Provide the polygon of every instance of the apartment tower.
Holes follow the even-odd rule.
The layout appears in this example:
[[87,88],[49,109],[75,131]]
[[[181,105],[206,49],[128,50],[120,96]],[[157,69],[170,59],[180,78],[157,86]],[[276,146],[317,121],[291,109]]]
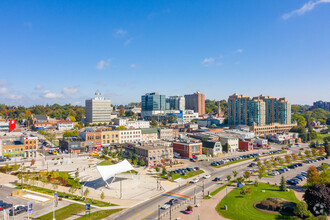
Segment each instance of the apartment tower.
[[185,108],[191,110],[195,110],[193,111],[198,112],[199,115],[201,115],[205,114],[205,95],[199,92],[195,92],[197,93],[183,96],[185,97]]

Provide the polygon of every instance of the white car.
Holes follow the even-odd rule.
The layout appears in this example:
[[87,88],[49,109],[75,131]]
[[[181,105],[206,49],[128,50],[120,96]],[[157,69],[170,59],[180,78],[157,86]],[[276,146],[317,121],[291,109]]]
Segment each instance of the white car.
[[165,204],[160,208],[165,210],[169,208],[170,208],[170,204],[166,204],[168,203]]
[[191,183],[197,183],[199,180],[199,178],[194,178],[194,179],[189,182]]
[[210,178],[212,176],[208,174],[202,177],[205,179]]

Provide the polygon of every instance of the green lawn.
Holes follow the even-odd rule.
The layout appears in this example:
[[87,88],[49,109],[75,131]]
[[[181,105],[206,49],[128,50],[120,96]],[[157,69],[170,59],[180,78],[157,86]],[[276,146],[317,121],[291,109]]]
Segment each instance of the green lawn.
[[[64,198],[70,199],[76,201],[83,202],[87,202],[91,204],[96,206],[103,207],[109,206],[109,203],[107,202],[97,200],[88,198],[86,200],[83,198],[79,196],[71,194],[61,192],[57,191],[59,197]],[[52,196],[56,190],[53,190],[40,187],[33,186],[25,184],[23,184],[23,188],[26,189],[33,191],[42,193],[47,194]],[[21,184],[16,183],[14,184],[18,186],[15,188],[21,189]],[[112,202],[110,206],[117,206],[116,204],[112,204]]]
[[[194,170],[196,171],[191,171],[186,174],[187,175],[177,174],[173,174],[171,178],[172,181],[177,180],[175,179],[182,178],[187,179],[200,174],[204,173],[204,171],[202,170]],[[160,178],[161,177],[165,179],[169,178],[167,176],[167,175],[160,174]]]
[[[256,220],[289,219],[294,219],[288,216],[283,216],[279,214],[268,214],[257,210],[253,207],[253,203],[265,200],[269,197],[278,197],[283,198],[289,200],[293,202],[298,202],[298,200],[295,196],[293,191],[291,190],[288,192],[279,191],[279,186],[271,186],[265,183],[259,183],[258,188],[253,185],[243,186],[246,187],[251,187],[251,194],[247,195],[240,195],[241,188],[237,188],[233,189],[217,206],[216,209],[219,214],[227,218],[232,219]],[[228,205],[228,210],[223,209],[224,205]],[[264,190],[267,192],[260,192]]]
[[[83,205],[74,203],[62,208],[55,211],[55,215],[56,219],[65,219],[71,217],[71,216],[82,212],[85,210],[85,206]],[[37,218],[33,218],[35,219],[42,220],[52,220],[53,218],[53,213],[52,211],[47,214]]]
[[310,142],[314,142],[319,141],[319,143],[323,143],[323,139],[328,136],[330,136],[329,134],[323,134],[317,133],[317,138],[315,139],[310,141]]
[[104,210],[93,212],[89,214],[87,214],[76,219],[81,220],[88,219],[99,220],[103,219],[109,216],[122,210],[123,209],[113,209],[109,210]]
[[113,165],[112,161],[110,160],[105,160],[103,161],[98,164],[99,166],[106,165]]

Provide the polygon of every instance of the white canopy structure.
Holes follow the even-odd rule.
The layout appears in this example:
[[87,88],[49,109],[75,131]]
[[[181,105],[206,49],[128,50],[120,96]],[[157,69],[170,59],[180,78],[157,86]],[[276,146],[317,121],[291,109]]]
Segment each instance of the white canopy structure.
[[121,162],[114,165],[100,166],[96,166],[96,167],[102,178],[105,182],[109,188],[110,188],[107,182],[112,176],[113,178],[112,182],[114,181],[115,177],[115,175],[120,173],[129,171],[134,170],[134,169],[130,163],[125,159],[125,160]]

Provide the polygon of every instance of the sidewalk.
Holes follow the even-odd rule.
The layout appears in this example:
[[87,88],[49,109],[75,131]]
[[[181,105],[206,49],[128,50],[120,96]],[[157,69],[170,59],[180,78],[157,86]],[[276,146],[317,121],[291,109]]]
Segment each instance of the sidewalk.
[[[199,207],[194,207],[193,209],[193,213],[188,215],[180,212],[180,213],[176,215],[176,218],[179,218],[183,220],[187,220],[196,219],[196,220],[201,219],[227,219],[218,214],[217,210],[216,212],[216,207],[221,200],[226,196],[226,189],[224,189],[210,199],[205,200],[205,199],[200,200],[199,203]],[[233,186],[228,186],[227,189],[227,193],[229,193],[232,189],[236,188]]]

